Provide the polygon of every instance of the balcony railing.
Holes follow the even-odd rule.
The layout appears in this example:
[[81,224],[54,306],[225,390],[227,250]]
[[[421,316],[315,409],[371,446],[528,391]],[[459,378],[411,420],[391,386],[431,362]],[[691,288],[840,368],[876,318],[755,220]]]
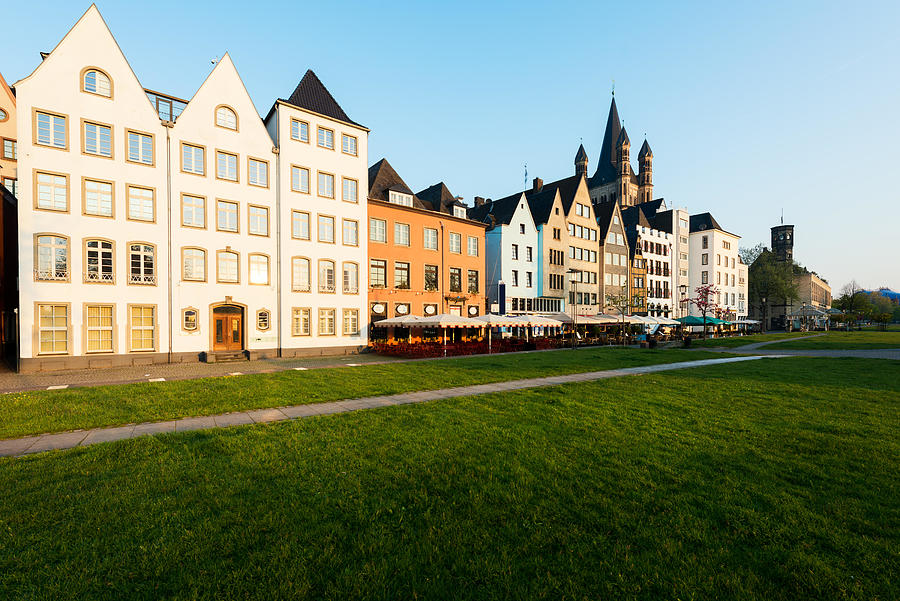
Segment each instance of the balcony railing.
[[332,283],[325,283],[323,284],[319,284],[318,289],[320,293],[335,293],[335,285]]
[[113,273],[84,272],[84,283],[114,283],[115,279]]
[[292,291],[297,292],[310,292],[311,288],[311,286],[307,283],[305,284],[293,284],[292,287]]
[[34,269],[34,276],[36,280],[49,281],[63,281],[68,280],[69,275],[67,269],[60,269],[57,268],[53,269]]
[[358,292],[358,286],[354,285],[354,286],[345,285],[343,288],[343,293],[346,294],[357,294]]
[[130,283],[138,285],[156,285],[156,276],[153,274],[130,274]]

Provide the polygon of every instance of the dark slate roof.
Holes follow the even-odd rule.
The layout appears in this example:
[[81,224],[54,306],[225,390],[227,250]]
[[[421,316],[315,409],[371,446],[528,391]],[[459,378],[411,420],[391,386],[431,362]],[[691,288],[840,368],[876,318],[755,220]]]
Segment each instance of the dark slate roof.
[[664,198],[659,198],[647,202],[639,203],[633,206],[639,207],[649,221],[655,217],[655,216],[663,206],[664,202]]
[[622,220],[625,230],[626,237],[628,241],[630,257],[633,258],[636,251],[638,235],[636,227],[641,226],[648,228],[652,227],[644,212],[638,204],[621,210]]
[[466,205],[457,199],[443,182],[439,182],[417,193],[417,197],[431,210],[452,215],[453,213],[452,207],[457,206],[466,207]]
[[288,99],[282,101],[340,121],[363,127],[364,126],[350,119],[321,81],[312,70],[308,69],[302,79]]
[[639,152],[639,158],[643,158],[645,156],[649,156],[652,158],[653,154],[648,142],[645,138],[643,143]]
[[674,221],[673,209],[661,212],[656,212],[652,217],[648,216],[649,221],[654,229],[672,234],[675,232],[673,231],[674,225]]
[[617,206],[616,202],[607,201],[609,202],[600,203],[593,205],[594,211],[597,221],[599,229],[598,235],[598,239],[605,242]]
[[710,213],[708,212],[690,216],[690,233],[701,231],[715,229],[726,231],[718,223]]
[[413,195],[413,206],[417,208],[430,210],[430,206],[426,206],[412,191],[384,157],[371,166],[368,171],[369,190],[368,194],[368,198],[388,202],[389,200],[389,191],[393,191]]
[[522,193],[510,196],[494,201],[486,202],[480,206],[473,207],[468,210],[468,218],[477,221],[488,224],[492,227],[499,225],[508,225],[516,211],[519,203],[522,198]]
[[582,143],[580,145],[577,152],[575,158],[575,162],[577,163],[583,160],[586,161],[588,160],[588,156]]
[[617,142],[617,146],[620,146],[624,144],[630,144],[630,140],[624,127],[622,127]]
[[616,169],[617,148],[616,145],[621,129],[621,122],[618,114],[614,96],[611,103],[597,168],[592,178],[592,183],[603,183],[614,180],[617,174]]
[[544,185],[539,193],[532,190],[525,190],[526,197],[535,225],[539,226],[546,223],[549,219],[552,209],[557,190],[555,187]]

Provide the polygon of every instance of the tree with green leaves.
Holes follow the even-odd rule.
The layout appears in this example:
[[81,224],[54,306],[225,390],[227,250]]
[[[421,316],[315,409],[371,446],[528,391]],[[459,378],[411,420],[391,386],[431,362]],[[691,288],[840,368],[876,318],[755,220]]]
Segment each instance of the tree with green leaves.
[[761,318],[761,329],[765,332],[768,306],[773,303],[780,300],[785,306],[793,301],[799,300],[798,287],[794,279],[794,265],[790,263],[777,261],[775,255],[764,248],[757,256],[748,269],[748,301],[750,305],[759,307]]

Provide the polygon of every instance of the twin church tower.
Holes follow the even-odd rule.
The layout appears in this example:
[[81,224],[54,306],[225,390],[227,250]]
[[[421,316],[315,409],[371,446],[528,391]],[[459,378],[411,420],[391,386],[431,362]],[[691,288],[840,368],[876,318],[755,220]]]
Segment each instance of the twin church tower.
[[[597,168],[593,176],[588,177],[589,194],[593,203],[618,202],[621,208],[632,206],[653,200],[653,191],[652,168],[653,153],[645,138],[638,154],[639,172],[635,173],[630,160],[631,144],[626,129],[621,125],[614,96],[611,103]],[[582,144],[578,149],[575,159],[575,174],[587,177],[588,165],[588,156]]]

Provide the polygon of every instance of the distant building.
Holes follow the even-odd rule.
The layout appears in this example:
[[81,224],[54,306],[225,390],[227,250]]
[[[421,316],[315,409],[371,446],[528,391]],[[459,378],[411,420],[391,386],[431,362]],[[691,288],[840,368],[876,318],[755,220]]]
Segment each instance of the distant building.
[[652,169],[653,153],[645,138],[638,154],[639,172],[635,173],[630,161],[631,144],[627,133],[620,120],[614,96],[611,103],[597,167],[588,182],[592,203],[616,202],[623,208],[653,200],[653,190]]
[[561,311],[562,299],[540,299],[538,282],[541,274],[539,237],[525,193],[494,201],[476,197],[474,207],[469,210],[469,218],[484,223],[487,227],[485,264],[488,307],[502,313],[556,312]]
[[428,200],[423,200],[413,192],[386,159],[381,159],[368,169],[368,282],[367,297],[369,322],[374,323],[383,319],[408,315],[430,316],[447,313],[474,318],[484,312],[484,278],[485,224],[468,219],[462,202],[451,194],[442,182],[424,191]]
[[[747,298],[746,266],[741,262],[738,252],[740,237],[723,229],[709,212],[690,216],[690,275],[689,296],[694,297],[698,287],[710,284],[715,285],[717,313],[722,318],[730,320],[747,318]],[[690,314],[699,316],[699,312],[695,306],[691,305]]]

